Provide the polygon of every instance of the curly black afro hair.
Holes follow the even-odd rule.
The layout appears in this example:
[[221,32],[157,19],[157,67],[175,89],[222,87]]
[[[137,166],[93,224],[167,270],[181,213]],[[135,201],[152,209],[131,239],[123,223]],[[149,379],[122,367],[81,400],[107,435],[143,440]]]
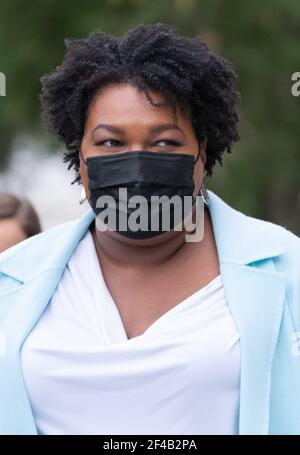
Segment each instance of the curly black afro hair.
[[151,104],[157,106],[151,98],[148,90],[155,90],[163,94],[165,102],[171,106],[174,115],[176,103],[187,108],[199,144],[206,138],[207,161],[205,167],[207,175],[211,176],[213,167],[217,160],[222,166],[222,155],[224,151],[231,152],[232,144],[240,138],[237,131],[238,117],[235,107],[239,99],[239,94],[234,86],[237,77],[230,62],[210,51],[205,43],[199,38],[190,38],[177,36],[175,27],[167,24],[157,23],[150,25],[138,25],[121,37],[112,36],[100,31],[93,32],[86,39],[66,39],[65,43],[67,50],[64,62],[51,73],[41,77],[42,89],[40,96],[43,113],[43,119],[47,127],[66,147],[64,162],[69,162],[68,169],[74,167],[76,174],[75,182],[80,183],[79,166],[79,150],[82,139],[87,109],[96,90],[110,83],[130,83],[143,91]]

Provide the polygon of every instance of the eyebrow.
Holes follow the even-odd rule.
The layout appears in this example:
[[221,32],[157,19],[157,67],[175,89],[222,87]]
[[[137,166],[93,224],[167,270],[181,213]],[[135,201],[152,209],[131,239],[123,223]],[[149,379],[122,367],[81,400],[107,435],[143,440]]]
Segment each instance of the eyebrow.
[[[174,124],[162,124],[157,126],[151,127],[149,129],[150,133],[158,133],[169,130],[176,130],[180,131],[185,137],[185,134],[181,128],[178,125]],[[113,133],[118,134],[123,136],[125,135],[125,131],[121,128],[112,125],[106,124],[100,124],[96,126],[92,132],[93,133],[98,129],[104,129]]]

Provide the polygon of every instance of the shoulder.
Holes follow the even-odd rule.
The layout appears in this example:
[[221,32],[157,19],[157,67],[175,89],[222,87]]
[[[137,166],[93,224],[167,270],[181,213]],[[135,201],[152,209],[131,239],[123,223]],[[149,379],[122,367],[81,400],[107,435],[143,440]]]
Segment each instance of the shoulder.
[[294,233],[284,226],[264,220],[246,215],[248,222],[255,226],[259,229],[263,230],[272,240],[281,245],[287,255],[287,252],[293,256],[297,254],[299,255],[300,249],[300,237]]
[[289,230],[285,227],[271,222],[258,219],[249,216],[247,220],[258,228],[263,230],[268,237],[281,248],[281,253],[272,258],[277,271],[282,273],[286,277],[287,293],[288,299],[294,302],[300,317],[300,238],[294,233]]
[[297,260],[296,269],[299,265],[300,238],[284,226],[275,223],[251,216],[235,208],[223,200],[222,198],[209,190],[210,202],[210,212],[217,244],[222,261],[235,261],[241,263],[246,263],[262,261],[269,258],[277,258],[283,261],[288,258],[294,262]]

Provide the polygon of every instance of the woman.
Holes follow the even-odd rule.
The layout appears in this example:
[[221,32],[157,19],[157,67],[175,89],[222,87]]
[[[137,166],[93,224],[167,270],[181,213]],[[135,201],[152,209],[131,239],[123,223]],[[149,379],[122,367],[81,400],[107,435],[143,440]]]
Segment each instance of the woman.
[[[0,431],[6,434],[265,434],[300,432],[300,353],[297,335],[300,328],[300,239],[283,227],[245,215],[232,208],[211,191],[206,191],[203,180],[238,139],[236,105],[239,97],[234,85],[236,76],[229,62],[210,52],[201,40],[178,37],[174,27],[158,23],[150,26],[140,25],[119,38],[96,32],[85,39],[67,41],[68,51],[64,61],[53,73],[43,78],[41,99],[44,119],[48,127],[66,145],[65,161],[77,171],[75,181],[81,183],[91,207],[82,218],[54,228],[7,251],[0,258],[1,313],[3,345],[1,360],[1,396]],[[191,198],[192,204],[187,212],[175,205],[168,213],[169,230],[163,226],[165,208],[154,209],[147,204],[153,196]],[[121,194],[125,188],[126,196],[143,198],[138,217]],[[200,236],[187,242],[188,218],[193,225],[192,234],[200,225]],[[142,228],[138,222],[149,216]],[[156,214],[158,224],[151,226]]]
[[40,222],[37,214],[34,208],[27,200],[23,200],[12,194],[6,193],[0,193],[0,252],[2,252],[14,245],[28,238],[41,232]]

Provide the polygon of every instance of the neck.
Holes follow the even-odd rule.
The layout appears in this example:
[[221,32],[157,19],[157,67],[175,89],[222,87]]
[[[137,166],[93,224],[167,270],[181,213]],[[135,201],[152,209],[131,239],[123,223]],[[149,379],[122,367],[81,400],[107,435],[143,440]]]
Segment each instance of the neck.
[[[104,259],[109,262],[118,266],[137,268],[140,269],[154,267],[162,264],[167,261],[178,252],[188,247],[190,248],[193,244],[185,242],[186,231],[175,231],[167,232],[153,239],[145,240],[133,240],[122,237],[120,234],[109,232],[110,231],[101,232],[95,229],[95,223],[92,224],[91,230],[97,254],[99,260]],[[208,210],[204,210],[204,237],[201,242],[203,247],[206,236],[205,234],[211,228],[211,224]]]

